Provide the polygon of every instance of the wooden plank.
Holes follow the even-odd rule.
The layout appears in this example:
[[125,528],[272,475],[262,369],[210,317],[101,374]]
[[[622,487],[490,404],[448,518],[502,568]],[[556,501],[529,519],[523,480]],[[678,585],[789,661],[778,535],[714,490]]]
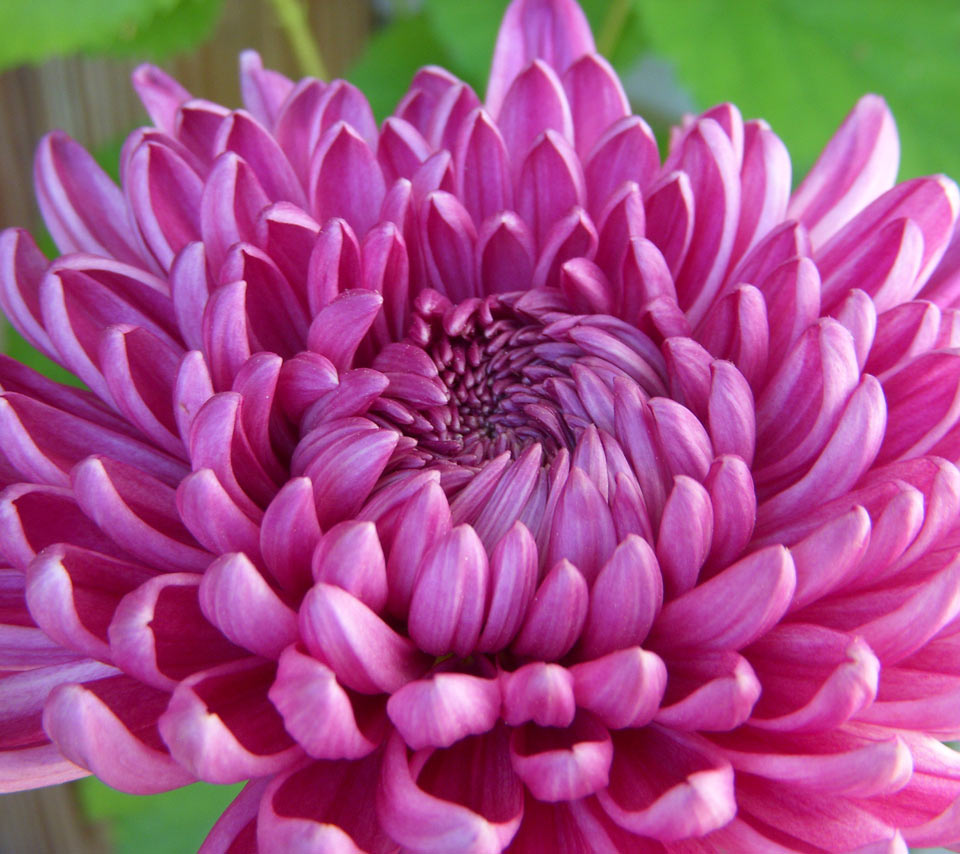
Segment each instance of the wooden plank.
[[0,851],[4,854],[109,854],[109,847],[104,829],[94,825],[86,819],[80,808],[75,783],[31,791],[10,794],[0,797]]

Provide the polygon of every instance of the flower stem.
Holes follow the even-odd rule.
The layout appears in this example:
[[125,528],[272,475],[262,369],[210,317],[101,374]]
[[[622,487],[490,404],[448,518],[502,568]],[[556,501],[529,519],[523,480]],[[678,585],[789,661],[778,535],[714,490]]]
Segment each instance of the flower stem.
[[291,45],[299,70],[303,75],[316,77],[322,79],[329,79],[319,46],[311,33],[304,7],[301,0],[269,0],[279,23]]
[[609,59],[615,51],[619,44],[623,29],[629,16],[631,4],[630,0],[611,0],[599,32],[597,40],[598,51]]

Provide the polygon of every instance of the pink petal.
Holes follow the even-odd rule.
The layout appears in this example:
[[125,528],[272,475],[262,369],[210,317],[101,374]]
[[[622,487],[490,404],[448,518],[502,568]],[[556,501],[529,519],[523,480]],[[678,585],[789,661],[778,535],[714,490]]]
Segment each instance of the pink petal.
[[500,716],[501,692],[496,680],[463,673],[449,673],[439,672],[427,678],[407,683],[390,697],[387,703],[387,713],[408,746],[415,750],[428,747],[446,748],[465,737],[482,734],[493,729]]
[[593,718],[583,715],[567,729],[548,729],[529,725],[512,731],[510,743],[510,758],[514,770],[534,797],[541,801],[554,802],[577,800],[605,788],[609,780],[609,769],[614,754],[609,732]]
[[536,545],[529,531],[521,522],[517,521],[492,550],[489,563],[490,571],[490,596],[483,631],[476,645],[479,651],[494,652],[508,645],[519,631],[536,587],[538,566]]
[[[627,181],[635,182],[641,190],[649,185],[659,166],[659,154],[653,133],[644,120],[638,116],[626,116],[606,129],[589,151],[589,159],[585,158],[585,176],[591,211],[598,215],[614,192]],[[581,156],[587,153],[581,150]],[[596,96],[591,92],[591,99]]]
[[541,0],[517,0],[509,6],[500,26],[487,89],[487,106],[493,115],[498,115],[509,88],[520,73],[532,60],[540,58],[559,73],[564,72],[579,56],[596,52],[589,25],[579,6],[570,0],[552,3]]
[[828,144],[815,165],[791,198],[788,215],[792,219],[797,219],[810,230],[812,243],[819,247],[865,206],[893,186],[899,163],[899,143],[893,118],[883,99],[875,95],[865,95],[855,106]]
[[131,76],[132,84],[151,119],[157,127],[170,134],[174,129],[176,113],[181,103],[190,99],[190,93],[158,67],[148,64],[142,64],[136,68]]
[[528,610],[522,627],[512,646],[513,651],[518,655],[548,661],[560,659],[573,647],[583,628],[588,608],[588,593],[587,584],[582,574],[568,560],[561,560],[551,570],[542,581]]
[[277,773],[302,758],[303,751],[283,729],[282,720],[265,696],[275,673],[275,663],[266,664],[257,659],[246,659],[198,673],[177,685],[166,711],[159,719],[160,733],[175,759],[199,778],[211,783],[226,784]]
[[349,124],[340,121],[325,132],[312,156],[309,186],[313,212],[321,223],[332,217],[343,217],[361,237],[376,222],[385,192],[385,182],[375,155],[361,135]]
[[387,600],[387,579],[384,557],[374,524],[368,521],[349,520],[340,523],[329,530],[320,538],[312,557],[312,574],[315,581],[338,586],[353,594],[373,611],[378,612],[382,610]]
[[398,634],[365,605],[348,592],[330,585],[319,583],[306,595],[300,610],[300,630],[305,644],[310,651],[333,670],[342,684],[361,693],[372,694],[384,692],[392,693],[408,682],[420,677],[426,669],[425,658],[410,641]]
[[310,756],[320,759],[359,759],[374,751],[379,741],[377,727],[358,713],[350,694],[340,685],[331,669],[303,651],[299,645],[293,644],[281,653],[277,674],[267,696],[283,718],[284,727]]
[[513,79],[498,109],[488,96],[488,109],[496,119],[515,169],[521,164],[535,141],[545,130],[553,129],[572,146],[573,140],[573,126],[570,108],[556,71],[539,59],[535,60]]
[[459,656],[469,655],[475,647],[480,635],[489,579],[487,555],[473,528],[466,524],[454,528],[425,554],[413,591],[409,610],[408,625],[411,637],[421,649],[439,657],[452,651]]
[[264,68],[259,54],[253,50],[247,50],[240,53],[239,62],[241,92],[245,106],[256,119],[266,127],[271,128],[282,106],[293,88],[293,83],[283,75],[275,71]]
[[[418,755],[412,769],[403,740],[397,732],[392,736],[384,753],[380,784],[377,790],[377,813],[385,831],[406,849],[419,854],[445,854],[454,850],[466,854],[498,854],[508,845],[521,823],[523,811],[523,787],[510,768],[505,734],[498,730],[491,734],[464,740],[448,750]],[[470,768],[475,785],[469,788],[484,795],[480,799],[465,791],[467,803],[460,803],[461,782],[464,768]]]
[[515,727],[530,721],[542,727],[568,727],[573,723],[576,711],[576,701],[574,695],[574,677],[569,670],[559,665],[540,662],[531,662],[510,673],[503,673],[500,680],[503,694],[503,718],[506,725]]
[[577,664],[571,668],[577,705],[595,715],[606,726],[612,729],[637,728],[646,725],[657,713],[667,682],[667,668],[658,656],[639,647],[629,647],[590,661]]
[[532,230],[538,245],[542,246],[546,236],[553,225],[573,207],[584,205],[586,196],[584,180],[578,158],[569,143],[554,131],[547,129],[543,136],[531,147],[520,168],[517,189],[517,211]]
[[158,717],[165,708],[169,697],[167,693],[148,688],[126,676],[80,684],[61,685],[52,691],[44,707],[44,727],[64,754],[78,764],[93,771],[102,782],[131,794],[154,794],[194,783],[195,777],[174,761],[152,730]]
[[[617,824],[631,832],[666,842],[701,836],[726,824],[733,818],[737,808],[733,790],[733,770],[717,751],[699,736],[672,732],[657,725],[637,730],[626,730],[614,735],[614,760],[610,770],[610,786],[597,795],[604,809]],[[651,766],[658,769],[656,776],[646,772]]]
[[297,620],[295,612],[284,603],[246,556],[235,553],[222,556],[212,563],[204,573],[199,589],[199,604],[205,616],[232,642],[266,658],[278,658],[282,650],[297,638]]
[[781,546],[773,546],[753,553],[676,599],[665,605],[654,625],[651,642],[655,649],[673,649],[691,647],[709,650],[739,649],[761,636],[777,622],[789,606],[796,582],[793,562],[788,551]]
[[[596,143],[616,121],[630,115],[631,110],[626,94],[616,73],[605,58],[595,53],[587,53],[568,67],[563,75],[563,83],[571,108],[575,133],[576,150],[584,161],[594,148]],[[654,141],[655,158],[652,173],[659,161]],[[645,172],[647,164],[641,159],[641,172]],[[640,180],[641,187],[646,186],[647,180]]]

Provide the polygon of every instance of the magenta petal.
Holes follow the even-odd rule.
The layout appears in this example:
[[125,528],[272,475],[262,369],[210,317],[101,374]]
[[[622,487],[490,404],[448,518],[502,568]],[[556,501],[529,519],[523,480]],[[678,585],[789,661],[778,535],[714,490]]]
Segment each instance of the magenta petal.
[[371,694],[394,691],[422,675],[426,668],[425,658],[410,641],[398,634],[365,605],[348,592],[330,585],[319,583],[306,595],[300,610],[300,628],[304,643],[313,654],[328,664],[345,686],[362,693]]
[[349,694],[338,682],[332,670],[311,656],[304,654],[299,645],[291,645],[280,656],[277,675],[269,691],[269,698],[283,718],[285,728],[310,756],[320,759],[358,759],[371,753],[377,746],[376,734],[365,732]]
[[200,209],[204,181],[172,147],[147,142],[137,148],[127,166],[124,176],[124,188],[131,211],[149,248],[162,269],[168,270],[176,254],[186,245],[200,237]]
[[547,661],[560,659],[572,648],[580,634],[586,620],[588,605],[588,587],[583,575],[568,560],[560,560],[542,581],[527,612],[526,618],[520,631],[512,646],[513,651],[519,655]]
[[668,674],[663,661],[655,654],[637,647],[629,647],[571,667],[577,705],[595,715],[607,728],[616,729],[642,727],[652,720],[658,709],[666,687]]
[[488,560],[483,546],[472,527],[461,525],[454,528],[424,556],[411,599],[408,621],[410,635],[419,648],[436,656],[452,652],[462,657],[474,650],[480,635],[489,580]]
[[378,612],[382,610],[387,600],[387,578],[384,556],[375,526],[372,522],[350,520],[337,524],[320,537],[312,556],[312,574],[315,581],[338,586],[350,592],[373,611]]
[[343,217],[361,237],[375,223],[385,192],[385,184],[382,172],[374,154],[359,133],[350,125],[340,121],[325,133],[312,157],[309,186],[314,214],[319,221],[323,222],[332,217]]
[[855,249],[863,246],[870,236],[876,234],[899,219],[906,218],[919,228],[923,238],[921,261],[914,280],[914,288],[918,289],[926,282],[944,254],[953,232],[960,207],[960,192],[953,181],[943,176],[935,176],[907,181],[886,192],[851,220],[816,252],[816,260],[825,281],[844,264]]
[[247,50],[242,52],[239,58],[240,81],[242,97],[247,109],[253,114],[260,123],[267,127],[272,127],[281,107],[289,95],[295,84],[279,72],[264,68],[259,54],[253,50]]
[[425,484],[415,495],[407,498],[397,524],[398,535],[395,539],[390,550],[387,564],[389,609],[392,613],[405,616],[409,607],[424,555],[433,544],[445,538],[451,527],[450,509],[445,494],[436,481]]
[[535,141],[545,130],[553,129],[572,146],[573,140],[573,127],[570,108],[556,71],[540,60],[535,60],[512,81],[499,110],[491,104],[488,96],[488,108],[496,118],[515,169],[521,164]]
[[178,518],[174,490],[139,470],[116,462],[105,457],[89,457],[72,470],[71,479],[77,503],[92,520],[116,543],[154,566],[171,571],[203,571],[210,559],[210,555],[198,547]]
[[648,190],[645,199],[647,227],[647,237],[660,249],[672,274],[676,276],[684,263],[692,240],[695,223],[695,211],[694,194],[689,175],[679,170],[667,174]]
[[212,563],[204,573],[199,589],[199,603],[204,615],[234,643],[266,658],[277,658],[282,650],[297,638],[297,618],[295,612],[282,601],[246,556],[235,553],[222,556]]
[[732,250],[740,211],[740,183],[731,142],[718,124],[711,119],[704,119],[698,123],[685,141],[680,164],[689,177],[695,202],[694,213],[694,232],[696,237],[676,277],[677,291],[680,305],[694,325],[705,316],[721,285]]
[[112,661],[107,636],[107,628],[121,599],[139,584],[153,577],[157,573],[146,568],[80,548],[61,544],[44,549],[30,564],[26,573],[26,601],[34,621],[47,634],[63,646],[103,661]]
[[541,728],[531,725],[514,730],[511,735],[510,756],[514,770],[534,797],[541,801],[552,802],[576,800],[603,789],[609,781],[609,769],[614,754],[609,732],[592,717],[585,715],[577,719],[570,728],[561,730]]
[[351,366],[356,350],[373,323],[383,304],[383,297],[376,292],[365,290],[350,290],[341,293],[317,313],[311,325],[307,341],[310,350],[326,357],[341,371]]
[[735,456],[723,455],[715,460],[704,482],[713,507],[713,538],[708,564],[714,566],[725,566],[738,557],[749,542],[755,526],[757,503],[754,485],[749,468],[743,460]]
[[755,552],[666,605],[654,625],[652,638],[654,649],[674,649],[688,647],[712,650],[739,649],[761,636],[777,622],[789,605],[796,583],[793,561],[788,551],[781,546],[774,546]]
[[516,0],[509,7],[500,26],[487,89],[487,106],[494,115],[498,115],[503,99],[514,80],[532,59],[542,59],[560,74],[580,56],[595,53],[595,46],[589,25],[581,9],[571,0],[549,3],[544,0]]
[[676,659],[668,660],[670,679],[667,694],[655,716],[656,721],[677,731],[718,732],[736,730],[748,719],[762,691],[761,684],[748,661],[736,652],[702,653],[695,660],[687,661]]
[[38,201],[48,229],[62,252],[91,252],[138,266],[145,265],[142,250],[128,238],[130,218],[121,192],[88,152],[63,132],[55,132],[44,137],[37,149],[34,172]]
[[180,104],[190,99],[190,93],[162,70],[154,65],[142,64],[136,68],[131,76],[132,84],[150,117],[158,128],[170,134],[174,130],[176,114]]
[[673,598],[695,587],[700,569],[710,551],[713,535],[713,506],[707,490],[697,481],[681,474],[674,479],[673,488],[667,498],[661,519],[657,537],[657,557],[667,595]]
[[177,505],[185,525],[201,544],[214,554],[229,552],[243,552],[253,559],[259,560],[259,531],[255,523],[234,500],[211,469],[203,468],[184,478],[177,492]]
[[457,193],[476,223],[480,223],[495,214],[512,208],[513,189],[510,163],[504,140],[495,122],[485,110],[477,109],[467,118],[462,129],[455,156]]
[[271,778],[265,778],[248,782],[220,816],[198,850],[198,854],[237,854],[250,851],[256,839],[257,814],[262,796]]
[[[571,108],[574,126],[576,149],[582,159],[586,159],[593,149],[595,144],[615,122],[629,115],[631,111],[629,102],[617,75],[606,59],[595,53],[588,53],[570,65],[563,74],[563,83]],[[637,163],[637,173],[643,175],[644,180],[639,180],[635,175],[629,176],[644,188],[659,162],[655,141],[651,133],[650,139],[653,144],[654,161],[647,163],[641,158]]]
[[621,543],[599,573],[590,592],[590,604],[581,642],[580,650],[584,657],[595,658],[616,650],[638,645],[645,639],[663,602],[663,582],[656,557],[647,542],[632,534]]
[[742,212],[731,260],[732,265],[741,258],[773,227],[785,219],[791,187],[791,165],[788,151],[778,136],[761,120],[746,122],[744,129],[744,152],[741,170],[742,194]]
[[750,721],[757,728],[779,731],[821,732],[832,730],[870,706],[877,694],[880,666],[878,659],[863,640],[813,625],[793,624],[777,627],[745,651],[763,686],[763,693]]
[[261,854],[282,854],[316,852],[327,854],[385,854],[395,848],[395,843],[386,836],[377,818],[374,799],[370,794],[376,789],[380,770],[380,756],[376,755],[361,762],[319,761],[275,776],[261,798],[254,831],[248,842]]
[[218,273],[230,247],[237,242],[250,242],[255,238],[257,218],[270,201],[251,167],[234,152],[226,152],[219,156],[206,179],[201,204],[201,232],[213,272]]
[[[634,833],[666,842],[701,836],[726,824],[733,818],[737,808],[733,790],[733,771],[730,765],[708,742],[696,735],[677,733],[655,726],[639,730],[627,730],[614,736],[615,751],[610,773],[610,786],[598,795],[603,808],[617,824]],[[654,777],[645,772],[652,762],[662,772]]]
[[477,650],[494,652],[508,645],[519,630],[536,587],[537,577],[537,549],[533,538],[525,526],[518,520],[492,550],[490,558],[490,596],[482,634],[477,642]]
[[224,784],[277,773],[299,760],[304,752],[284,731],[280,717],[266,698],[266,692],[276,671],[273,663],[266,664],[257,659],[245,659],[199,673],[181,683],[174,692],[167,709],[159,720],[160,733],[176,760],[200,779],[213,783]]
[[509,726],[519,726],[530,721],[542,727],[567,728],[573,723],[577,705],[574,695],[574,678],[570,670],[559,665],[540,662],[531,662],[510,673],[502,673],[500,678],[503,695],[503,720]]
[[625,182],[635,182],[641,190],[647,188],[659,165],[659,155],[654,135],[644,120],[638,116],[631,116],[621,119],[602,134],[589,152],[585,165],[585,173],[591,211],[598,215],[607,204],[612,194]]
[[[447,750],[415,755],[417,760],[412,764],[400,733],[394,734],[388,743],[383,759],[380,784],[377,790],[377,813],[383,828],[407,850],[421,854],[445,854],[454,850],[466,854],[498,854],[507,846],[519,827],[523,816],[523,786],[510,768],[505,734],[498,730],[488,735],[463,741]],[[465,768],[469,768],[481,797],[471,796],[467,804],[447,799],[464,790],[462,783]]]
[[117,789],[134,794],[152,794],[170,790],[194,782],[195,777],[175,761],[149,731],[166,706],[169,695],[140,685],[126,676],[80,684],[62,685],[52,691],[44,707],[44,727],[66,757],[94,772],[100,780]]
[[54,347],[43,327],[43,321],[38,296],[39,287],[48,265],[47,259],[37,247],[33,239],[26,231],[19,229],[6,229],[0,235],[0,306],[12,325],[34,346],[48,356],[54,353]]
[[427,273],[432,287],[454,300],[460,301],[477,295],[474,266],[474,255],[477,236],[473,222],[469,214],[457,198],[448,192],[437,191],[429,194],[424,201],[419,216],[421,239],[423,243]]
[[467,736],[481,734],[492,730],[500,716],[501,690],[496,680],[463,673],[445,673],[441,672],[424,679],[409,682],[393,694],[387,702],[387,713],[408,746],[415,750],[428,747],[445,748]]
[[531,148],[522,162],[517,185],[517,212],[531,228],[538,245],[542,246],[547,234],[556,221],[574,207],[584,205],[586,198],[585,184],[579,161],[571,145],[553,130],[547,129],[544,134]]
[[232,644],[203,616],[198,601],[199,576],[192,573],[164,573],[142,584],[123,598],[112,617],[108,630],[111,656],[119,667],[142,682],[167,691],[173,690],[180,680],[196,672],[242,656],[244,652]]
[[320,528],[317,520],[312,485],[307,478],[300,477],[289,480],[268,506],[260,525],[260,548],[265,564],[277,581],[286,589],[297,592],[304,590],[310,583],[310,563],[314,548],[320,537]]
[[899,164],[899,142],[893,118],[883,99],[875,95],[865,95],[857,104],[843,122],[808,175],[791,198],[788,213],[791,219],[798,219],[811,232],[811,239],[815,246],[820,246],[857,212],[893,186]]

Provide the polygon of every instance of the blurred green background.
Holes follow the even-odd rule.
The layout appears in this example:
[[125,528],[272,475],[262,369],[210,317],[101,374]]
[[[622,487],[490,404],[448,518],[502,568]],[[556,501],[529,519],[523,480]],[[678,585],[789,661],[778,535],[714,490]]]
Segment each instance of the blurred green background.
[[[61,125],[93,150],[100,162],[113,172],[124,136],[146,118],[126,93],[129,70],[146,59],[170,69],[198,96],[237,104],[234,53],[245,46],[259,49],[268,63],[291,75],[316,74],[347,77],[366,92],[379,119],[390,113],[417,68],[430,63],[446,66],[483,93],[498,23],[507,0],[0,0],[0,227],[25,224],[44,238],[30,187],[30,157],[42,132]],[[739,105],[745,118],[764,117],[785,141],[793,159],[795,181],[805,173],[834,129],[860,95],[870,90],[886,97],[897,120],[902,142],[901,178],[939,171],[960,177],[960,2],[952,0],[724,0],[582,0],[600,47],[621,75],[636,111],[644,115],[661,138],[683,114],[728,99]],[[169,854],[194,850],[238,787],[197,786],[149,798],[121,795],[89,779],[68,789],[80,802],[79,820],[93,822],[96,839],[87,850],[126,854]],[[8,331],[5,348],[22,359],[65,379]],[[14,806],[13,795],[0,799],[0,823]]]

